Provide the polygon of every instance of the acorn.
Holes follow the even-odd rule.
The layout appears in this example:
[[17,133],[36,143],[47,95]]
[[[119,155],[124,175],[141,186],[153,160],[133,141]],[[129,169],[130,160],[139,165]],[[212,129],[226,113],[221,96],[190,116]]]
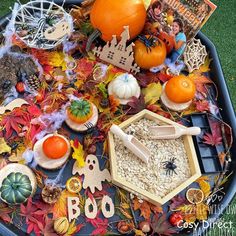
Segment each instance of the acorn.
[[143,221],[139,223],[139,229],[144,233],[149,233],[151,231],[151,227],[149,222],[147,221]]
[[61,235],[66,233],[69,227],[69,222],[67,218],[65,217],[61,217],[57,218],[54,222],[54,229],[57,234]]

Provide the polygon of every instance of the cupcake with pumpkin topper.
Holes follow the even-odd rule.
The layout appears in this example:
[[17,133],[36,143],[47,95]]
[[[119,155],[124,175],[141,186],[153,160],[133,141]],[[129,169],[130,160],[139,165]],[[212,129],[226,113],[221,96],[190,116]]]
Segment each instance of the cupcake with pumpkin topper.
[[34,154],[35,160],[40,167],[47,169],[56,169],[60,167],[66,162],[70,155],[71,151],[71,147],[69,142],[67,138],[66,138],[62,135],[55,133],[56,134],[51,134],[47,135],[43,138],[37,141],[34,146]]
[[67,111],[67,117],[66,122],[68,126],[72,129],[76,131],[81,132],[87,131],[87,130],[96,126],[98,119],[98,111],[96,106],[88,100],[84,98],[79,99],[71,101],[71,104],[68,106]]
[[183,75],[179,75],[172,78],[163,85],[163,90],[161,96],[161,100],[164,106],[169,109],[175,111],[180,112],[186,109],[190,106],[195,95],[196,89],[196,87],[193,81],[187,77]]
[[133,75],[127,73],[123,73],[110,82],[108,86],[108,93],[109,95],[113,95],[118,101],[119,99],[120,104],[125,105],[129,102],[130,102],[132,97],[135,96],[133,97],[139,98],[141,90],[140,91],[140,87],[136,79]]

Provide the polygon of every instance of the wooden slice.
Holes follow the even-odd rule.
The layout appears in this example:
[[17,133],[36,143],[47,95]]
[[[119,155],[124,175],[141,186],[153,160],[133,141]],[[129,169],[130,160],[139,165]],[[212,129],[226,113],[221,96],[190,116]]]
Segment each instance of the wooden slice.
[[80,132],[84,132],[91,128],[95,127],[97,123],[98,119],[98,112],[97,107],[93,104],[92,103],[93,109],[93,114],[91,118],[84,123],[82,124],[77,123],[73,121],[68,118],[65,121],[68,126],[75,131]]
[[[33,172],[28,166],[21,164],[16,163],[12,163],[7,165],[0,170],[0,188],[2,185],[3,180],[11,173],[18,172],[19,172],[29,177],[31,183],[32,189],[31,197],[32,196],[33,196],[37,188],[37,182],[35,176]],[[3,198],[2,200],[7,203]]]
[[188,102],[184,103],[176,103],[171,101],[167,96],[165,92],[165,90],[166,82],[163,86],[163,88],[162,93],[160,98],[162,103],[163,103],[164,106],[170,110],[174,111],[181,112],[188,108],[191,105],[192,101],[192,100]]
[[37,164],[43,168],[51,170],[60,168],[67,160],[69,158],[71,151],[71,147],[69,142],[64,136],[57,134],[55,135],[59,136],[65,140],[68,146],[68,150],[65,155],[61,158],[57,159],[53,159],[49,158],[44,154],[42,146],[44,141],[48,138],[56,134],[50,134],[48,135],[47,135],[43,138],[39,140],[35,143],[33,151],[34,151],[34,157]]
[[15,99],[7,105],[5,106],[0,106],[0,115],[4,114],[7,110],[11,111],[15,108],[20,107],[25,104],[28,104],[28,102],[23,99],[19,98]]

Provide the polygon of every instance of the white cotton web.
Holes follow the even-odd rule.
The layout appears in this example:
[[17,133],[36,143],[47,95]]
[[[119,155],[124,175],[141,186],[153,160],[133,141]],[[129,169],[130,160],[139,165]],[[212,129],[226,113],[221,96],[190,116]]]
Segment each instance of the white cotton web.
[[28,46],[32,48],[51,49],[62,43],[66,39],[68,38],[71,33],[73,29],[73,22],[72,18],[62,7],[58,5],[53,2],[45,0],[37,0],[35,1],[31,1],[25,4],[20,6],[16,15],[14,24],[16,35]]
[[201,42],[200,39],[193,38],[187,45],[184,54],[184,62],[188,68],[188,69],[190,73],[195,70],[200,68],[201,65],[204,64],[205,60],[207,55],[206,48]]

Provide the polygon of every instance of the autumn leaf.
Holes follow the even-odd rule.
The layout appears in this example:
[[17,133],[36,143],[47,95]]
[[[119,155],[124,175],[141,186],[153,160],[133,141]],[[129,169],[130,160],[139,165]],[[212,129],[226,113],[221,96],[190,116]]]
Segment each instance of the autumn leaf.
[[195,105],[197,110],[201,112],[209,111],[209,102],[206,100],[198,100],[200,101],[195,101],[194,103]]
[[164,83],[171,79],[173,76],[171,75],[169,75],[165,73],[158,73],[157,75],[160,81]]
[[207,56],[203,65],[201,66],[200,67],[197,71],[199,72],[206,73],[204,72],[209,72],[210,70],[210,64],[212,60],[212,59],[209,58],[209,56]]
[[224,152],[220,152],[218,155],[219,160],[221,164],[221,166],[223,166],[225,161],[226,155],[226,153]]
[[29,114],[21,108],[15,108],[12,112],[8,113],[7,112],[5,116],[4,114],[2,121],[1,119],[0,126],[2,126],[4,128],[5,134],[5,138],[8,139],[12,136],[14,132],[15,132],[18,136],[21,131],[23,126],[25,126],[29,125],[31,119]]
[[205,198],[209,196],[211,192],[211,187],[209,182],[209,178],[207,176],[203,176],[199,178],[195,181],[199,184],[201,190],[203,191],[204,195]]
[[4,138],[0,138],[0,154],[5,153],[11,153],[11,147],[6,143]]
[[145,87],[142,91],[142,92],[144,95],[145,103],[151,105],[149,104],[153,104],[156,103],[159,99],[161,95],[162,89],[162,87],[160,83],[152,83],[148,85],[146,89]]
[[139,73],[136,77],[137,80],[139,84],[142,88],[146,88],[149,84],[154,83],[155,83],[159,82],[159,78],[158,77],[155,73],[148,72],[146,73]]
[[99,83],[97,86],[99,90],[102,94],[103,98],[107,98],[108,96],[108,92],[105,84],[103,83]]
[[196,219],[200,221],[207,220],[209,211],[209,206],[203,203],[199,203],[201,204],[196,204]]
[[75,159],[78,167],[81,168],[85,166],[84,156],[84,152],[83,147],[78,140],[78,139],[73,140],[75,141],[71,140],[70,142],[71,146],[73,149],[73,151],[72,158]]
[[171,199],[170,209],[172,211],[183,205],[187,204],[188,202],[186,198],[180,195],[177,195]]
[[206,144],[208,144],[212,146],[216,146],[222,143],[222,137],[217,135],[216,133],[211,134],[209,133],[205,133],[205,135],[203,137],[203,142]]
[[126,104],[130,107],[128,108],[126,113],[129,114],[135,114],[143,110],[144,108],[145,110],[145,102],[143,94],[141,94],[139,98],[134,97],[136,96],[131,97],[131,101]]
[[0,220],[1,218],[4,222],[9,223],[13,222],[12,221],[12,220],[9,214],[10,214],[14,211],[13,210],[12,208],[8,208],[10,207],[6,204],[2,202],[0,204]]
[[206,87],[205,85],[207,84],[211,84],[214,82],[205,76],[200,74],[191,74],[190,73],[189,78],[192,79],[196,86],[196,90],[206,97],[207,92]]
[[70,193],[66,190],[63,190],[61,193],[61,194],[57,202],[54,204],[53,209],[53,218],[64,217],[62,216],[67,216],[67,198],[70,197],[78,197],[78,195],[76,194]]
[[149,218],[150,220],[151,213],[151,209],[150,205],[147,201],[143,200],[142,201],[141,203],[140,200],[138,198],[134,198],[133,201],[133,207],[135,211],[138,210],[140,210],[140,216],[144,216],[143,217],[148,220]]
[[156,213],[152,219],[151,225],[153,230],[153,233],[156,233],[158,235],[167,236],[171,236],[171,235],[176,233],[177,231],[174,229],[173,228],[168,221],[167,218],[166,214],[163,214],[159,217]]
[[[86,218],[86,222],[90,223],[95,228],[90,235],[92,236],[93,234],[94,236],[101,235],[105,235],[107,233],[108,223],[108,219],[103,219],[96,217],[98,218],[92,219]],[[98,214],[99,216],[99,213]]]
[[81,229],[81,228],[85,225],[81,224],[76,225],[76,223],[75,218],[69,225],[69,227],[65,235],[64,233],[64,236],[71,236],[80,231]]
[[144,0],[145,7],[147,10],[152,0]]
[[116,98],[112,95],[109,96],[110,107],[110,111],[114,113],[115,112],[118,110],[118,105],[119,107],[120,103],[117,99],[114,99]]
[[157,114],[170,119],[171,117],[171,116],[170,112],[164,111],[161,106],[160,104],[151,104],[153,105],[149,105],[145,108]]
[[41,235],[46,236],[55,236],[59,235],[55,232],[54,227],[54,221],[50,218],[47,216],[45,218],[45,225],[43,228],[42,225],[39,226]]

